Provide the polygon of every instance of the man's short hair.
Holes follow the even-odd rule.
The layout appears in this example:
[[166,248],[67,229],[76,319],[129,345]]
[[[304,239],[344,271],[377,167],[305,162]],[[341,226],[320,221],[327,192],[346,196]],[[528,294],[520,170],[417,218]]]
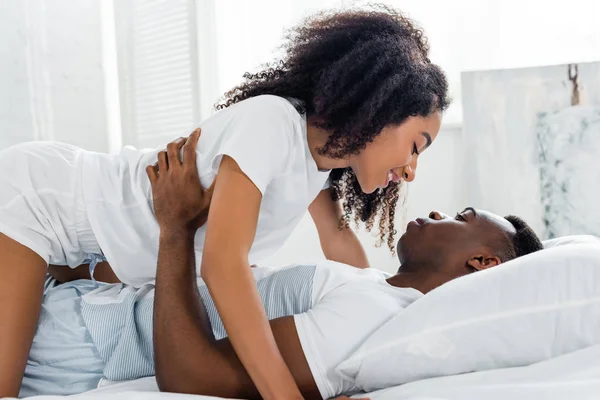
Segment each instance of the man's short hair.
[[534,231],[524,220],[517,216],[509,215],[504,218],[512,224],[516,231],[512,238],[508,237],[507,240],[503,240],[502,246],[503,250],[499,256],[504,263],[511,260],[544,249],[542,242]]

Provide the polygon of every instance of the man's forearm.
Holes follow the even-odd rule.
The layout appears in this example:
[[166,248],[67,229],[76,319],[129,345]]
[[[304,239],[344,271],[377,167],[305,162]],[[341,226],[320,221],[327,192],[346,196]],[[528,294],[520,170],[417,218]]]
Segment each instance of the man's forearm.
[[202,305],[197,288],[195,269],[194,244],[194,232],[182,231],[163,231],[160,236],[154,309],[154,355],[157,380],[162,389],[168,390],[175,380],[186,379],[181,375],[193,371],[196,379],[202,379],[196,368],[189,368],[188,363],[202,360],[193,358],[193,354],[200,354],[208,359],[211,353],[215,353],[214,340],[206,312]]
[[163,232],[160,236],[155,299],[154,304],[154,354],[156,378],[160,389],[164,391],[234,398],[242,397],[251,399],[259,397],[257,390],[232,348],[227,341],[216,341],[213,334],[205,307],[197,288],[194,249],[194,235],[188,232]]

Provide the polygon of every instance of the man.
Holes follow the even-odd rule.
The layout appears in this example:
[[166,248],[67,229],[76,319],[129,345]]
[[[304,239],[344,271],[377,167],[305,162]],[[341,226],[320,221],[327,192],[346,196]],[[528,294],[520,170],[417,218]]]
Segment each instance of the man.
[[[237,398],[257,398],[258,394],[227,339],[207,289],[202,283],[197,287],[194,277],[192,240],[179,242],[175,236],[166,250],[162,242],[156,288],[149,284],[137,290],[121,284],[93,286],[90,281],[78,281],[55,287],[47,292],[43,312],[30,357],[21,395],[58,393],[67,394],[93,388],[102,377],[117,381],[154,375],[152,343],[152,314],[155,301],[154,338],[157,380],[162,390]],[[345,381],[334,373],[335,367],[355,350],[367,337],[387,320],[422,295],[452,279],[502,263],[543,248],[540,241],[526,223],[516,217],[501,218],[485,211],[468,208],[453,218],[434,211],[428,217],[411,222],[398,243],[398,256],[401,264],[396,275],[389,277],[377,270],[360,270],[325,260],[315,265],[295,265],[276,270],[259,268],[253,270],[279,348],[306,398],[330,398],[340,394],[353,392],[352,382]],[[55,330],[66,320],[78,322],[77,329],[70,329],[68,338]],[[166,269],[176,279],[160,281]],[[64,354],[65,360],[56,365],[57,353]],[[75,379],[80,386],[69,386],[68,379]],[[53,352],[45,345],[53,339]],[[61,338],[61,348],[57,349],[56,338]],[[180,256],[188,252],[188,262]],[[68,380],[57,379],[63,374]]]
[[[263,299],[272,299],[282,293],[295,291],[294,300],[303,298],[302,293],[312,292],[312,304],[297,309],[292,316],[275,315],[274,309],[286,302],[278,300],[265,305],[270,318],[281,317],[270,321],[279,348],[305,398],[327,398],[355,392],[351,381],[346,381],[335,373],[336,366],[353,353],[367,337],[385,322],[422,295],[450,280],[477,271],[492,267],[542,248],[542,244],[527,224],[517,217],[501,218],[488,212],[468,208],[453,218],[434,211],[428,217],[411,222],[398,244],[398,256],[402,264],[395,276],[385,279],[383,274],[374,270],[359,271],[330,262],[323,262],[316,266],[295,266],[278,273],[284,276],[270,289],[261,289]],[[220,326],[208,296],[200,294],[209,311],[208,318],[190,288],[185,292],[171,283],[180,290],[157,290],[155,317],[155,353],[157,381],[162,390],[239,398],[258,398],[258,394],[227,339],[218,340],[224,333],[217,329],[215,338],[207,326],[209,321],[213,328]],[[166,262],[164,267],[172,271],[184,266]],[[193,254],[183,246],[176,252]],[[302,274],[314,274],[312,279],[303,279]],[[163,296],[164,306],[160,306],[159,295]],[[163,260],[169,259],[165,251]]]
[[[259,398],[259,394],[230,344],[206,287],[196,278],[193,242],[195,231],[205,220],[200,202],[192,197],[186,202],[186,185],[178,185],[173,182],[198,182],[197,178],[160,171],[153,183],[155,210],[161,230],[156,286],[148,285],[136,289],[120,284],[105,285],[95,288],[90,281],[82,280],[54,287],[46,292],[40,323],[29,359],[21,394],[69,394],[91,389],[103,378],[115,381],[133,379],[156,374],[160,390],[235,398]],[[294,265],[277,270],[258,268],[252,270],[279,349],[305,398],[328,398],[355,392],[353,385],[336,374],[335,367],[355,351],[366,338],[386,321],[424,294],[452,279],[494,266],[542,248],[542,244],[527,224],[517,217],[502,218],[485,211],[468,208],[452,218],[437,212],[409,224],[397,247],[400,266],[396,275],[390,277],[375,269],[360,270],[325,260],[314,265]]]

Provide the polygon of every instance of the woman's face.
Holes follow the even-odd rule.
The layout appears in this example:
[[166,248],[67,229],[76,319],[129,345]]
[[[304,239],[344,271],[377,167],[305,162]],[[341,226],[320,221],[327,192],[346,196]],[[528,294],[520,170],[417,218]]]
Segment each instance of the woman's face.
[[392,182],[396,183],[402,180],[409,182],[414,180],[417,166],[418,156],[430,146],[437,136],[441,125],[441,112],[435,112],[427,117],[410,117],[400,125],[385,127],[380,134],[357,155],[350,157],[350,165],[356,176],[363,192],[371,193],[380,188],[384,188]]

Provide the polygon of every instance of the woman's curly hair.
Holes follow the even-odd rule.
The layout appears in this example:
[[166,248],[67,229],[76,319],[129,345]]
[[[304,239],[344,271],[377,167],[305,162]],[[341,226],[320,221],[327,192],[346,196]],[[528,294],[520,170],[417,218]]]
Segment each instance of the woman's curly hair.
[[[422,30],[400,12],[385,6],[378,5],[363,9],[319,13],[288,33],[282,59],[266,65],[265,69],[257,73],[245,73],[245,82],[228,92],[216,108],[221,109],[248,98],[268,94],[297,99],[296,109],[319,122],[318,127],[329,131],[330,135],[325,145],[317,151],[334,159],[359,154],[387,125],[399,125],[412,115],[426,117],[433,112],[445,110],[449,104],[448,87],[444,72],[428,59],[429,46]],[[347,227],[353,215],[355,222],[364,221],[368,230],[372,230],[376,217],[379,221],[379,244],[385,241],[394,253],[394,220],[400,185],[392,185],[369,194],[363,193],[352,169],[332,170],[330,177],[334,200],[342,199],[344,214],[341,225]]]

